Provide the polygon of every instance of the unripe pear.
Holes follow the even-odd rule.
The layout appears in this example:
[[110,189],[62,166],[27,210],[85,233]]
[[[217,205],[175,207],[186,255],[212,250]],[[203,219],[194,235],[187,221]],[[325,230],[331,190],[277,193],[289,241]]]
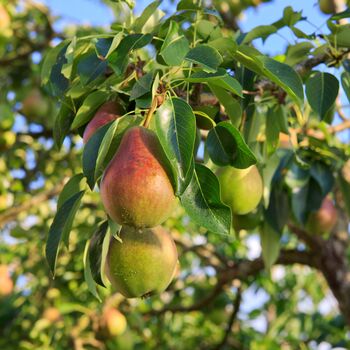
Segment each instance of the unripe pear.
[[172,184],[166,171],[164,165],[164,155],[159,140],[154,132],[143,127],[131,127],[124,135],[120,145],[114,157],[109,164],[103,176],[100,189],[102,201],[106,211],[111,218],[116,222],[122,225],[129,225],[137,227],[154,227],[165,221],[170,215],[175,205],[176,201]]
[[89,139],[96,131],[96,130],[121,116],[123,113],[122,108],[120,104],[114,101],[110,101],[103,104],[97,111],[94,116],[91,120],[87,125],[84,131],[83,138],[85,144]]
[[103,316],[102,326],[106,330],[109,337],[113,337],[118,336],[124,333],[127,327],[127,322],[125,317],[121,312],[114,308],[109,308],[104,311]]
[[229,166],[218,169],[217,175],[220,183],[221,195],[221,200],[232,209],[232,214],[241,215],[247,214],[256,208],[262,198],[263,190],[263,182],[257,167],[254,165],[246,169],[239,169]]
[[309,214],[308,220],[306,226],[307,230],[312,234],[316,234],[321,235],[330,232],[334,227],[337,221],[338,217],[336,209],[331,198],[327,197],[323,200],[321,207],[316,211]]
[[236,232],[240,231],[241,230],[245,230],[249,231],[254,229],[258,226],[261,221],[261,211],[257,210],[259,211],[254,211],[250,212],[247,214],[243,215],[239,215],[233,214],[232,217],[232,225]]
[[110,243],[106,261],[106,274],[112,285],[115,289],[127,298],[146,297],[163,292],[171,282],[175,272],[178,256],[176,247],[172,238],[168,232],[160,226],[150,229],[139,229],[128,226],[123,226],[120,233],[120,241],[112,237]]
[[334,0],[319,0],[319,6],[321,11],[325,14],[332,14],[336,12],[336,10]]

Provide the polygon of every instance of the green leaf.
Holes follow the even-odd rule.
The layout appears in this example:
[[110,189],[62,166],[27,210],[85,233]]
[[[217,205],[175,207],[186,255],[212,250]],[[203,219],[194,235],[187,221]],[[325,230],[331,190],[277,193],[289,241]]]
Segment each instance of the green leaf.
[[84,175],[81,173],[75,175],[71,178],[69,180],[65,185],[60,194],[57,203],[57,210],[58,208],[59,210],[63,203],[73,195],[83,190],[82,179],[83,181]]
[[101,275],[104,265],[102,265],[103,255],[102,257],[103,248],[103,244],[108,228],[108,221],[106,220],[99,225],[97,229],[94,233],[90,241],[88,254],[89,258],[89,263],[92,277],[96,283],[104,287],[105,286],[102,280]]
[[84,85],[86,85],[93,81],[103,74],[106,70],[107,66],[107,61],[98,57],[95,52],[86,54],[82,57],[78,63],[77,68],[77,74],[79,75],[81,83]]
[[328,73],[320,72],[316,72],[307,80],[306,85],[306,95],[309,103],[311,107],[319,116],[322,121],[330,109],[333,105],[335,101],[338,94],[339,88],[339,83],[337,79],[332,74]]
[[114,52],[119,45],[124,36],[123,32],[118,32],[114,37],[106,55],[105,56],[106,59]]
[[223,68],[219,68],[216,72],[212,73],[209,73],[202,70],[198,71],[197,71],[190,76],[183,79],[186,81],[194,83],[205,83],[214,81],[224,77],[227,76],[227,71]]
[[346,71],[344,71],[341,76],[341,80],[342,86],[347,97],[349,102],[350,102],[350,72]]
[[208,45],[203,44],[195,47],[190,50],[185,57],[186,60],[199,65],[202,66],[205,71],[210,72],[216,72],[218,68],[223,61],[222,57],[218,51],[212,47]]
[[262,251],[262,255],[265,267],[269,271],[274,263],[276,262],[279,256],[280,252],[280,234],[277,232],[265,221],[262,227],[260,234],[260,238]]
[[269,156],[274,153],[279,145],[280,124],[277,118],[279,116],[276,112],[278,108],[274,107],[275,108],[269,108],[266,117],[266,147],[267,153]]
[[48,51],[43,61],[42,67],[41,70],[41,81],[42,85],[46,85],[49,81],[50,80],[51,72],[53,67],[56,63],[57,57],[64,47],[66,47],[69,41],[70,40],[65,40],[60,43],[60,44],[53,48],[49,50]]
[[347,25],[337,26],[337,27],[334,33],[327,36],[326,37],[333,45],[337,47],[341,47],[350,48],[350,24],[345,24]]
[[135,21],[132,27],[132,29],[136,32],[141,32],[144,26],[149,19],[157,9],[161,3],[161,1],[159,0],[155,0],[157,1],[154,1],[147,6],[142,13]]
[[104,137],[111,125],[118,121],[115,121],[104,125],[97,130],[89,139],[85,146],[84,146],[82,162],[83,172],[86,178],[87,178],[87,182],[92,191],[94,187],[96,179],[95,180],[96,164],[97,160],[100,146]]
[[263,74],[285,90],[295,101],[299,105],[304,99],[303,85],[300,77],[296,71],[290,66],[272,59],[268,57],[264,56],[259,56],[255,59],[262,63],[263,70]]
[[90,291],[101,303],[102,301],[97,291],[96,285],[93,278],[90,266],[89,256],[88,252],[89,252],[90,239],[89,241],[88,239],[85,245],[83,260],[84,264],[84,278],[87,284],[89,292]]
[[330,20],[337,21],[341,19],[350,18],[350,8],[347,8],[347,9],[341,12],[334,14],[330,19]]
[[338,173],[337,182],[342,193],[345,205],[346,210],[348,215],[350,215],[350,183],[348,177],[349,176],[344,176],[344,170]]
[[81,199],[85,191],[80,191],[72,196],[62,204],[58,210],[52,223],[50,227],[47,241],[46,246],[46,257],[53,276],[55,275],[55,270],[59,247],[60,242],[63,237],[68,237],[72,226],[73,220],[78,209],[80,204]]
[[257,162],[256,158],[252,151],[248,147],[239,131],[229,122],[221,122],[214,128],[210,130],[206,142],[206,148],[211,159],[216,165],[223,166],[230,165],[236,168],[242,169],[247,168]]
[[223,38],[218,38],[209,42],[208,41],[208,45],[216,49],[221,55],[226,62],[226,60],[231,61],[234,57],[235,53],[237,49],[237,44],[234,40],[233,38],[229,38],[221,37]]
[[196,131],[196,121],[192,109],[183,99],[176,98],[169,99],[159,108],[155,117],[156,130],[158,137],[167,157],[175,172],[176,180],[176,193],[181,195],[186,188],[192,176],[193,166],[193,153]]
[[130,96],[130,101],[134,100],[150,92],[151,90],[152,85],[154,77],[154,71],[153,71],[144,75],[138,80],[135,83],[131,91]]
[[221,77],[212,81],[211,82],[212,85],[215,85],[231,92],[241,97],[243,97],[242,92],[242,87],[238,81],[234,78],[230,76],[228,74],[223,77]]
[[123,74],[127,66],[130,54],[132,50],[140,49],[150,43],[152,39],[152,35],[148,34],[130,34],[121,40],[120,44],[117,48],[107,59],[109,64],[116,74],[119,75]]
[[84,125],[91,120],[93,116],[97,110],[108,98],[109,94],[106,92],[98,90],[91,93],[87,96],[82,104],[78,110],[76,115],[71,126],[72,130]]
[[171,21],[168,31],[162,46],[160,50],[160,54],[164,60],[167,65],[172,66],[179,66],[183,61],[185,57],[189,50],[189,43],[187,39],[183,34],[179,35],[180,30],[178,22]]
[[65,57],[67,61],[62,67],[61,73],[68,79],[70,79],[72,73],[74,57],[74,53],[76,48],[77,40],[75,36],[74,36],[72,40],[69,45],[68,45],[65,53]]
[[285,63],[291,66],[293,66],[299,63],[307,58],[310,52],[313,47],[312,43],[308,41],[304,41],[306,42],[301,42],[294,45],[290,45],[287,50],[286,58]]
[[231,209],[222,203],[220,197],[220,187],[219,182],[214,173],[202,164],[196,164],[194,173],[191,182],[181,197],[181,202],[190,218],[198,224],[215,233],[224,234],[229,234],[231,225]]
[[276,26],[270,25],[261,25],[254,28],[247,33],[244,38],[242,42],[242,44],[246,44],[251,42],[253,40],[259,38],[265,39],[270,35],[276,32],[277,30]]
[[61,105],[61,107],[55,119],[54,129],[53,130],[53,134],[55,142],[56,148],[60,149],[63,143],[64,139],[67,135],[69,132],[74,119],[74,115],[73,106],[69,106],[69,101],[64,101]]
[[225,109],[225,111],[229,117],[231,121],[234,126],[238,127],[241,121],[242,110],[239,102],[228,92],[224,89],[216,85],[210,83],[208,84],[211,90],[218,99],[220,103]]

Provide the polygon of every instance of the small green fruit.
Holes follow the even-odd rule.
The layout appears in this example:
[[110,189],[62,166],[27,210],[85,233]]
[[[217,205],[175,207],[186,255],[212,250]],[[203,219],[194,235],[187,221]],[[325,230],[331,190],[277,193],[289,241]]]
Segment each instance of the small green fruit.
[[229,166],[219,169],[217,173],[220,184],[222,201],[231,208],[233,214],[240,215],[247,214],[257,207],[262,197],[263,191],[263,183],[259,172],[256,166],[254,165],[246,169],[237,169]]
[[137,229],[129,226],[125,226],[121,229],[120,236],[122,242],[112,237],[106,261],[106,274],[112,285],[115,289],[123,295],[128,298],[146,297],[163,292],[169,285],[174,275],[177,263],[178,256],[175,244],[169,233],[160,226],[150,229]]
[[104,310],[103,317],[103,325],[106,330],[109,337],[113,337],[118,336],[124,333],[127,327],[127,322],[125,317],[121,312],[116,309],[112,308],[111,308]]
[[245,230],[249,231],[254,229],[258,226],[261,221],[261,210],[255,210],[247,214],[243,215],[239,215],[233,214],[232,217],[232,225],[236,232],[238,232],[241,230]]
[[325,14],[331,14],[335,13],[336,9],[335,7],[334,0],[319,0],[319,6],[321,11]]

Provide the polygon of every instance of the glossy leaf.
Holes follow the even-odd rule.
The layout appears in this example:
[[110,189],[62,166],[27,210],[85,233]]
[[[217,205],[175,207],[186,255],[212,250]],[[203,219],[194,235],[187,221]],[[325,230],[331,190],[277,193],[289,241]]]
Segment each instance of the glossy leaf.
[[170,98],[158,109],[155,119],[156,131],[164,151],[172,166],[175,173],[177,186],[176,191],[177,194],[182,194],[186,188],[192,176],[193,151],[194,147],[196,131],[196,121],[192,109],[184,100],[177,98]]
[[196,164],[194,173],[191,181],[185,192],[181,195],[181,202],[189,216],[199,225],[204,227],[210,231],[221,234],[229,234],[231,225],[231,209],[222,203],[220,197],[220,189],[219,182],[215,175],[206,167],[204,165]]
[[342,86],[350,104],[350,72],[346,71],[344,71],[341,76],[341,80]]
[[57,210],[58,208],[59,210],[63,203],[73,195],[83,190],[82,185],[84,175],[81,173],[75,175],[71,178],[69,180],[65,185],[60,194],[57,203]]
[[68,241],[69,234],[72,226],[75,215],[79,207],[81,199],[85,191],[80,191],[65,201],[58,210],[52,223],[50,227],[47,241],[46,246],[46,257],[51,271],[54,277],[55,273],[56,263],[61,239],[65,239],[65,241]]
[[222,57],[217,50],[212,47],[208,45],[203,44],[195,47],[189,51],[185,57],[186,60],[199,65],[207,72],[216,72],[218,68],[223,61]]
[[131,91],[130,95],[130,99],[131,101],[136,99],[142,96],[151,91],[151,89],[154,77],[154,73],[153,71],[144,75],[138,80],[135,83]]
[[279,256],[281,246],[280,239],[280,234],[277,232],[265,221],[262,227],[260,234],[260,239],[262,251],[262,255],[265,267],[269,271],[274,263],[276,262]]
[[337,97],[339,89],[339,84],[338,80],[332,74],[328,73],[321,72],[317,72],[308,79],[306,83],[306,95],[309,103],[311,107],[319,116],[322,121],[325,118],[327,113],[333,105]]
[[146,23],[157,9],[161,3],[161,0],[157,0],[155,1],[154,1],[147,6],[142,13],[135,21],[132,27],[135,32],[141,32],[143,28]]
[[229,122],[221,122],[214,128],[210,130],[206,142],[206,147],[211,160],[216,164],[222,166],[230,165],[236,168],[243,169],[248,167],[256,163],[256,158],[252,151],[248,147],[239,131]]
[[97,291],[96,285],[94,281],[90,265],[89,256],[89,247],[90,243],[89,239],[86,243],[84,251],[83,259],[84,265],[84,277],[86,284],[87,282],[88,289],[100,302],[102,301]]

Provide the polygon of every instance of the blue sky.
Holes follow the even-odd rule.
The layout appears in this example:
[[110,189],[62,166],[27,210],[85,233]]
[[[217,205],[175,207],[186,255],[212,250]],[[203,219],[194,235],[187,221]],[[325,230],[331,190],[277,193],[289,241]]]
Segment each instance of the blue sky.
[[[244,16],[239,22],[243,31],[248,31],[258,25],[265,24],[270,24],[282,16],[283,10],[286,6],[292,6],[294,10],[303,11],[303,15],[308,18],[308,21],[312,23],[304,22],[297,26],[307,32],[313,32],[316,27],[321,27],[321,31],[326,29],[325,23],[328,17],[321,13],[317,5],[317,0],[275,0],[271,2],[261,5],[258,10],[252,8],[245,12]],[[89,23],[93,25],[109,25],[113,19],[113,15],[110,9],[98,0],[39,0],[51,8],[54,14],[62,18],[60,25],[67,23]],[[255,43],[262,52],[273,54],[279,54],[288,43],[294,43],[290,30],[286,28],[277,35],[272,35],[263,46],[260,39]],[[136,0],[137,5],[136,10],[139,13],[152,0],[146,0],[140,1]],[[166,10],[166,0],[162,8]]]

